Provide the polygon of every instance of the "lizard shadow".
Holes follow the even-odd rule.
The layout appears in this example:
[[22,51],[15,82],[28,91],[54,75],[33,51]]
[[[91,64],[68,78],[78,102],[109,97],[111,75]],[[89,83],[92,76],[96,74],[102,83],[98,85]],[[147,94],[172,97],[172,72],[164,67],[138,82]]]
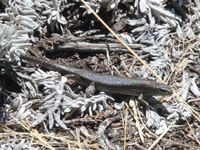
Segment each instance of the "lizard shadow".
[[[143,100],[144,101],[138,100],[139,102],[139,106],[141,106],[145,115],[146,111],[146,110],[151,109],[155,111],[157,114],[158,112],[158,115],[165,117],[170,114],[168,110],[166,108],[162,103],[152,96],[147,96],[149,97],[144,97]],[[120,102],[124,101],[128,103],[131,97],[132,96],[127,95],[123,95],[115,94],[111,96],[115,99],[115,102]],[[138,99],[138,97],[135,97],[135,99]]]

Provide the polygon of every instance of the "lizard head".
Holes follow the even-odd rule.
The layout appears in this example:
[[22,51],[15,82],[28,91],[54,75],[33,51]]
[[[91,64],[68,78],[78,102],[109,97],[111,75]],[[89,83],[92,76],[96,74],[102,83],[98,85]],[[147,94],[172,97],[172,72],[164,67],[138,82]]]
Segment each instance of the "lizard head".
[[160,96],[161,95],[171,95],[173,92],[171,88],[167,85],[161,84],[163,85],[159,85],[157,88]]

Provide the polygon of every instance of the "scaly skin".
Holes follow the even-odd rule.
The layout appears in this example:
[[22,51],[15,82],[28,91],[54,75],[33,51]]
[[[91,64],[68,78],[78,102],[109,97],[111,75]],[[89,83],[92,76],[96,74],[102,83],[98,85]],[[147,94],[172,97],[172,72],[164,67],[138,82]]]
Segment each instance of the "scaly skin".
[[44,67],[53,69],[62,73],[68,73],[77,75],[81,79],[77,80],[77,82],[82,85],[87,86],[91,85],[91,83],[95,83],[95,86],[96,90],[111,93],[139,96],[142,92],[145,96],[164,95],[168,95],[173,93],[172,92],[171,88],[167,85],[153,81],[141,79],[128,78],[124,77],[120,77],[109,75],[100,74],[88,71],[87,70],[74,68],[58,64],[48,60],[39,58],[25,54],[21,54],[20,56],[21,58],[41,65]]

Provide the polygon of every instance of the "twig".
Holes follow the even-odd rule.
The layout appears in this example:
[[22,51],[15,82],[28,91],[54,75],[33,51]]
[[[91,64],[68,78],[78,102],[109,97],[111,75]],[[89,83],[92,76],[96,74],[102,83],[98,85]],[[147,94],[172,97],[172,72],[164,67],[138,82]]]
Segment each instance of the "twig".
[[[54,49],[51,50],[55,51],[71,51],[75,50],[81,52],[105,52],[107,49],[107,45],[102,43],[96,43],[80,42],[70,42],[64,45],[59,45],[57,49],[58,50]],[[118,51],[123,52],[130,52],[125,48],[124,47],[124,46],[119,43],[108,43],[109,49],[109,51],[114,52]],[[141,50],[143,46],[144,45],[138,44],[128,44],[129,47],[133,49]],[[49,49],[48,51],[50,51]]]

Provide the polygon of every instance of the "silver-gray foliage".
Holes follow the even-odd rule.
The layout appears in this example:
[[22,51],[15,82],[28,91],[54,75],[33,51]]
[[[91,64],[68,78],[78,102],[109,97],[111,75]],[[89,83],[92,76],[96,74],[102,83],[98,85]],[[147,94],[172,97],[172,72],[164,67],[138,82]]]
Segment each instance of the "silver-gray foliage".
[[[36,96],[31,98],[33,100],[27,100],[27,98],[22,95],[18,95],[12,102],[11,107],[12,111],[10,113],[17,118],[25,119],[25,118],[32,122],[31,126],[35,126],[43,122],[48,125],[51,130],[54,125],[57,125],[64,129],[68,130],[66,126],[61,119],[61,115],[68,113],[71,115],[77,111],[82,117],[86,113],[92,116],[96,112],[100,112],[108,108],[107,101],[114,101],[113,97],[108,96],[104,93],[100,93],[99,95],[95,95],[89,98],[84,98],[77,95],[73,92],[67,84],[67,79],[65,76],[61,76],[58,72],[48,71],[50,72],[45,72],[38,68],[29,78],[29,80],[26,78],[26,85],[30,84],[28,86],[24,86],[34,93],[31,93],[26,93],[28,98],[30,94]],[[36,113],[32,114],[31,112],[31,108],[36,106],[37,104],[38,109],[36,109]],[[43,87],[42,94],[38,91],[37,87]],[[44,122],[47,118],[48,122]],[[36,83],[36,86],[32,85]],[[34,81],[34,83],[29,81]]]

